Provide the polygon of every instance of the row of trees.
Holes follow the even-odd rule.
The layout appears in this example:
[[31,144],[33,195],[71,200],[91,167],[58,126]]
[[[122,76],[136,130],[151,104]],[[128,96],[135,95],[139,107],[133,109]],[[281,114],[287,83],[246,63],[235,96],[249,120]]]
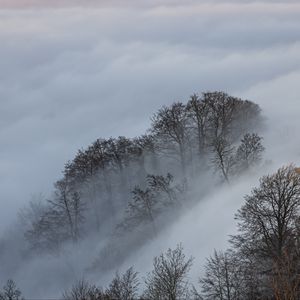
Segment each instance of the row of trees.
[[219,138],[214,141],[213,148],[213,154],[212,161],[216,171],[221,173],[224,179],[228,182],[233,177],[247,171],[251,168],[258,165],[262,159],[262,155],[265,149],[262,143],[262,138],[256,134],[251,134],[247,133],[242,137],[241,142],[237,146],[230,144],[227,140],[223,138]]
[[[251,194],[245,197],[245,203],[236,214],[238,233],[230,238],[232,248],[225,251],[215,251],[213,255],[207,259],[204,274],[199,280],[200,289],[188,283],[187,276],[192,264],[193,259],[185,257],[182,247],[178,246],[174,251],[170,249],[165,253],[154,259],[153,270],[148,275],[144,283],[145,289],[140,299],[215,299],[224,300],[255,299],[284,299],[295,300],[300,298],[300,175],[292,165],[280,169],[274,174],[261,177],[260,185],[252,190]],[[138,291],[136,283],[133,297],[116,299],[134,299]],[[114,298],[101,298],[97,299],[114,299]]]
[[193,257],[186,258],[181,245],[155,258],[153,264],[153,269],[146,277],[141,288],[138,275],[132,267],[122,275],[117,274],[110,284],[106,289],[100,288],[83,281],[78,282],[68,291],[64,292],[64,299],[69,300],[100,300],[123,299],[127,300],[140,299],[198,299],[217,299],[221,300],[258,299],[295,300],[300,299],[300,175],[292,164],[279,169],[275,174],[262,177],[259,186],[253,189],[251,193],[245,197],[245,203],[238,211],[236,215],[238,233],[230,238],[232,247],[226,251],[215,251],[211,257],[207,259],[203,274],[199,280],[199,285],[194,286],[188,282],[188,275],[193,262]]
[[[49,249],[58,247],[60,243],[67,239],[70,239],[75,242],[80,238],[80,228],[85,219],[85,212],[87,204],[76,190],[72,190],[64,180],[60,180],[55,184],[56,190],[53,199],[47,201],[47,207],[41,207],[41,203],[32,203],[31,212],[41,214],[40,219],[34,221],[31,228],[24,234],[34,248],[39,249]],[[139,186],[138,184],[131,192],[132,198],[128,203],[125,213],[125,217],[117,227],[126,229],[138,226],[142,223],[152,222],[154,234],[156,234],[155,218],[166,209],[180,207],[182,198],[187,187],[186,181],[182,181],[181,184],[173,184],[174,178],[169,172],[166,176],[158,175],[146,175],[146,180]],[[261,161],[264,148],[261,142],[262,138],[255,134],[245,134],[238,147],[230,146],[223,140],[219,140],[216,149],[215,155],[212,159],[215,169],[221,173],[228,182],[229,178],[246,171],[250,168],[256,165]],[[39,207],[33,206],[38,204]]]
[[260,128],[262,118],[259,106],[250,101],[232,97],[222,92],[210,92],[200,95],[193,95],[186,104],[179,102],[161,108],[151,119],[151,126],[146,135],[131,139],[123,137],[97,140],[85,150],[80,150],[72,161],[68,162],[65,166],[62,179],[55,183],[55,189],[51,198],[41,203],[33,203],[23,212],[23,217],[26,221],[25,236],[32,249],[40,251],[56,251],[67,241],[77,242],[84,235],[96,233],[101,237],[120,232],[120,228],[127,230],[137,227],[141,228],[150,222],[154,236],[163,224],[158,225],[156,219],[171,209],[184,207],[188,198],[185,195],[189,182],[193,181],[196,175],[209,173],[213,170],[220,174],[221,179],[228,182],[236,175],[247,170],[260,161],[263,150],[262,138],[254,132]]
[[148,273],[143,283],[144,285],[144,289],[140,297],[141,283],[138,277],[138,273],[134,271],[133,267],[129,268],[122,276],[118,272],[106,289],[90,284],[86,281],[82,280],[74,284],[72,288],[63,294],[63,298],[66,300],[118,300],[116,299],[129,300],[137,299],[144,300],[158,300],[167,299],[171,300],[182,299],[187,299],[192,295],[188,281],[188,274],[192,265],[193,259],[192,257],[188,258],[184,254],[182,246],[178,245],[174,250],[168,249],[166,253],[154,258],[153,266],[153,270]]
[[[145,290],[140,299],[214,299],[227,300],[250,299],[299,299],[300,293],[300,176],[292,165],[280,169],[274,174],[261,178],[259,187],[253,189],[251,194],[245,197],[245,203],[235,216],[238,223],[238,234],[231,237],[232,248],[224,252],[216,251],[207,261],[204,274],[199,280],[200,291],[188,284],[187,275],[192,264],[192,258],[186,259],[181,246],[173,250],[169,249],[166,253],[154,259],[154,268],[145,281]],[[137,285],[131,285],[136,287],[133,294],[136,297]]]
[[245,101],[238,98],[232,97],[222,92],[203,93],[201,98],[197,95],[192,95],[190,99],[186,105],[180,102],[175,103],[169,107],[164,107],[155,114],[152,119],[152,127],[150,131],[154,136],[159,149],[170,155],[177,156],[180,162],[182,172],[185,176],[187,166],[190,166],[191,162],[202,160],[206,158],[207,152],[215,151],[211,147],[220,139],[226,140],[226,143],[233,144],[239,140],[244,134],[258,128],[261,121],[259,106],[250,101]]
[[234,300],[239,299],[288,299],[295,300],[300,298],[300,176],[292,165],[280,169],[273,175],[264,176],[260,182],[260,186],[254,189],[251,194],[245,197],[245,203],[235,216],[238,223],[238,233],[230,238],[232,248],[225,252],[216,252],[207,261],[205,277],[200,281],[203,285],[202,291],[206,299]]
[[[166,253],[154,258],[153,266],[153,270],[147,274],[144,282],[145,288],[140,297],[141,283],[138,277],[138,273],[131,266],[123,275],[117,272],[107,288],[99,287],[84,280],[77,281],[70,289],[63,292],[62,299],[67,300],[131,300],[138,299],[153,300],[168,299],[172,300],[181,299],[185,299],[191,294],[189,290],[190,287],[187,276],[192,265],[193,257],[187,259],[180,244],[173,250],[169,249]],[[12,280],[9,279],[0,296],[0,300],[22,300],[20,291]]]

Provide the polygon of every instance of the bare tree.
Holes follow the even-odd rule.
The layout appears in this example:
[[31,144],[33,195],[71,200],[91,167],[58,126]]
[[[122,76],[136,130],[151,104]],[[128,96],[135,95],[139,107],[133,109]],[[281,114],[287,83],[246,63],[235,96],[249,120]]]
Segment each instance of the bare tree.
[[209,111],[208,122],[210,139],[214,140],[220,138],[233,140],[233,136],[234,136],[232,131],[233,127],[233,122],[239,106],[239,103],[242,103],[242,100],[230,96],[223,92],[208,92],[203,94],[203,103],[208,107]]
[[93,285],[86,281],[86,280],[83,279],[78,281],[73,285],[69,291],[65,291],[63,294],[63,299],[66,300],[110,300],[102,291],[102,290]]
[[205,104],[208,110],[208,130],[210,138],[213,140],[220,137],[225,138],[233,142],[237,141],[244,134],[260,127],[260,109],[258,105],[250,101],[230,96],[223,92],[207,92],[202,95],[203,106]]
[[138,293],[138,288],[139,284],[138,277],[138,273],[134,271],[133,267],[131,267],[122,275],[121,275],[117,272],[114,279],[113,279],[105,293],[110,298],[108,299],[113,299],[132,300],[137,299]]
[[239,170],[240,171],[244,171],[258,164],[262,159],[262,153],[263,153],[265,149],[263,145],[262,144],[262,137],[261,137],[254,133],[252,134],[247,133],[243,137],[241,141],[241,143],[237,149],[236,158]]
[[179,194],[184,192],[184,186],[175,185],[173,184],[174,178],[172,174],[168,173],[167,174],[166,176],[160,175],[147,175],[147,182],[150,190],[151,189],[155,194],[156,192],[156,197],[160,197],[160,201],[163,206],[167,206],[177,204],[179,204],[179,200],[178,198]]
[[242,281],[241,294],[242,298],[251,300],[254,299],[259,299],[263,298],[262,293],[264,282],[261,275],[260,270],[261,261],[251,256],[246,256],[242,255],[238,252],[235,253],[236,259],[236,263],[240,269],[239,276],[241,283]]
[[158,147],[155,141],[155,139],[151,134],[147,134],[134,139],[133,142],[138,150],[136,150],[140,152],[138,156],[139,158],[139,162],[140,170],[139,175],[146,177],[145,176],[147,172],[145,171],[150,168],[150,171],[155,173],[159,171]]
[[85,217],[84,218],[85,205],[82,200],[79,193],[75,191],[72,195],[72,207],[73,227],[73,241],[77,242],[80,237],[81,231],[81,226],[84,221]]
[[[242,257],[246,257],[251,258],[257,261],[257,267],[261,276],[260,281],[265,283],[265,288],[270,297],[272,290],[271,282],[273,277],[280,278],[281,274],[278,270],[285,270],[288,261],[293,261],[293,265],[299,265],[299,231],[298,227],[300,202],[300,176],[295,170],[293,165],[281,168],[273,175],[264,176],[260,181],[260,186],[252,191],[251,195],[246,196],[246,202],[238,212],[235,217],[239,222],[238,224],[239,234],[232,237],[231,241]],[[294,277],[299,277],[299,268],[296,268],[292,274],[288,274],[288,278],[292,282]]]
[[131,267],[122,275],[116,274],[115,278],[112,281],[109,286],[104,292],[102,288],[97,287],[85,280],[80,280],[73,285],[70,290],[65,291],[63,294],[63,299],[68,300],[129,300],[133,300],[137,298],[138,286],[139,284],[137,276],[139,274],[133,270],[133,267]]
[[166,253],[154,258],[153,268],[154,268],[152,272],[148,274],[148,276],[145,282],[146,284],[146,289],[144,293],[143,298],[148,299],[158,300],[165,299],[174,300],[183,299],[187,299],[188,295],[188,283],[187,276],[192,265],[193,258],[191,257],[187,259],[184,254],[182,246],[179,244],[175,250],[169,249]]
[[202,290],[205,299],[234,300],[241,299],[242,291],[242,286],[241,269],[239,264],[235,258],[232,254],[228,253],[219,252],[215,251],[213,256],[208,259],[205,268],[205,273],[204,277],[200,279],[200,283],[202,286]]
[[297,241],[297,221],[299,217],[300,199],[300,176],[295,170],[293,165],[280,168],[275,174],[262,177],[259,187],[252,190],[251,195],[245,196],[246,202],[238,212],[235,217],[239,221],[238,226],[240,234],[234,237],[233,241],[236,246],[246,239],[256,248],[257,254],[278,259],[282,258],[285,251],[291,250]]
[[31,221],[31,223],[24,234],[26,239],[28,240],[35,251],[45,251],[56,252],[64,241],[68,240],[72,240],[73,242],[77,242],[83,229],[85,205],[77,191],[72,191],[66,180],[60,180],[55,184],[56,190],[52,199],[49,199],[45,205],[42,208],[30,206],[30,213],[37,213],[37,209],[39,208],[39,212]]
[[294,257],[296,256],[289,253],[285,253],[283,259],[280,261],[275,261],[271,281],[271,286],[276,300],[295,300],[299,299],[300,295],[300,272],[299,274],[300,264],[299,257]]
[[48,201],[50,206],[50,210],[52,210],[56,212],[57,217],[61,219],[66,221],[68,229],[68,234],[71,239],[75,242],[78,240],[80,232],[80,226],[84,221],[84,215],[85,205],[81,199],[80,194],[76,191],[72,191],[66,180],[61,180],[56,183],[56,190],[54,198]]
[[66,222],[58,211],[51,209],[47,206],[41,215],[37,219],[32,221],[30,228],[24,233],[25,238],[30,244],[31,249],[36,252],[41,252],[45,251],[50,252],[57,252],[64,241],[70,239],[69,232],[69,228],[66,224]]
[[263,128],[263,119],[261,115],[261,109],[258,104],[251,102],[253,101],[245,100],[241,101],[239,98],[237,105],[236,112],[233,119],[232,129],[232,133],[234,133],[234,136],[238,139],[246,133],[259,130]]
[[261,162],[262,158],[262,154],[265,149],[261,142],[262,138],[256,134],[245,134],[243,137],[239,146],[236,146],[228,140],[222,137],[219,137],[214,140],[212,144],[212,157],[211,161],[216,170],[216,171],[220,172],[226,181],[229,182],[230,177],[239,174],[248,170],[248,169],[257,165]]
[[185,189],[185,185],[173,184],[173,177],[169,172],[166,176],[158,175],[147,175],[146,179],[147,185],[145,189],[142,189],[138,186],[135,187],[132,192],[133,197],[131,201],[129,201],[125,214],[125,218],[123,222],[118,225],[117,228],[137,228],[141,224],[150,223],[153,231],[153,235],[156,236],[157,234],[156,218],[165,211],[177,207],[181,204],[180,200],[180,196],[183,196]]
[[203,101],[203,99],[198,97],[199,96],[195,94],[190,97],[190,99],[187,104],[186,108],[191,119],[192,127],[195,128],[196,132],[198,147],[198,151],[199,155],[201,155],[205,152],[206,146],[207,148],[208,129],[209,121],[208,123],[209,113],[209,108],[208,103]]
[[21,293],[21,291],[17,288],[15,283],[13,280],[9,279],[4,287],[2,292],[0,292],[0,300],[19,300],[23,299]]
[[127,215],[125,221],[125,225],[136,226],[143,222],[150,222],[152,226],[153,230],[153,234],[156,235],[157,231],[155,223],[155,218],[158,212],[158,200],[150,189],[141,190],[138,186],[132,191],[133,199],[129,203],[126,212]]
[[132,141],[122,136],[121,136],[116,139],[110,138],[107,142],[107,153],[110,158],[111,166],[114,167],[115,171],[119,173],[120,177],[120,179],[121,187],[124,188],[128,185],[127,178],[125,171],[125,168],[128,167],[131,160],[130,153],[132,145]]
[[184,175],[185,173],[187,162],[188,121],[187,114],[185,107],[182,103],[178,102],[168,107],[165,106],[159,110],[157,114],[152,117],[152,131],[153,135],[157,137],[159,142],[160,148],[164,150],[170,151],[179,156],[181,168]]
[[40,218],[44,215],[47,209],[45,202],[44,196],[41,194],[37,195],[34,195],[33,197],[27,205],[19,211],[19,221],[24,233],[28,232],[28,231],[33,229],[33,224],[39,222]]
[[233,171],[234,173],[235,162],[236,164],[235,157],[235,147],[224,138],[220,137],[218,137],[213,141],[212,146],[212,154],[213,156],[211,161],[216,171],[221,172],[222,175],[224,179],[228,182],[229,182],[230,174],[231,176]]
[[[114,215],[112,188],[112,184],[110,177],[113,171],[111,162],[112,158],[109,152],[109,140],[102,139],[98,139],[85,150],[79,150],[74,159],[65,165],[63,181],[67,182],[69,190],[80,190],[85,192],[85,195],[91,205],[93,217],[96,227],[96,231],[100,230],[101,219],[100,212],[103,206],[108,207],[111,214],[110,217]],[[100,204],[99,197],[99,191],[105,195]]]

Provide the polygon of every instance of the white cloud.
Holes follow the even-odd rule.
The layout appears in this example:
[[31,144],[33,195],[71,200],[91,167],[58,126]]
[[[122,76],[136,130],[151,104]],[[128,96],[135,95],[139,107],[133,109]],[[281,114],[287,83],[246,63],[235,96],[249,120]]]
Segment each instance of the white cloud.
[[[232,2],[223,1],[207,2],[189,1],[184,4],[180,1],[147,1],[142,5],[132,0],[127,7],[123,1],[100,1],[95,7],[95,1],[91,1],[92,7],[76,7],[83,1],[62,1],[65,5],[57,10],[53,1],[0,1],[0,7],[11,7],[0,11],[1,18],[0,27],[0,79],[1,123],[0,136],[2,142],[1,157],[1,199],[5,199],[5,208],[1,209],[1,218],[8,219],[21,204],[28,201],[32,193],[50,191],[54,180],[58,177],[65,161],[72,158],[78,148],[84,147],[99,136],[132,135],[142,134],[149,125],[149,117],[161,105],[176,100],[186,99],[193,92],[212,90],[224,90],[239,95],[256,86],[299,70],[300,66],[299,4],[295,2]],[[11,8],[15,6],[27,6],[27,10]],[[33,9],[38,2],[42,10]],[[254,101],[259,98],[256,94],[251,94]],[[282,80],[277,85],[286,85]]]
[[[0,136],[0,197],[2,204],[0,215],[2,228],[11,222],[20,206],[28,202],[32,194],[41,192],[47,195],[52,189],[52,184],[59,176],[65,162],[73,157],[78,149],[86,146],[98,137],[124,135],[133,136],[144,133],[150,124],[149,117],[162,105],[177,100],[185,100],[191,93],[212,90],[221,90],[256,101],[262,106],[272,127],[265,140],[269,158],[279,164],[293,161],[300,165],[300,151],[295,133],[299,131],[300,95],[299,81],[300,77],[300,5],[298,1],[162,1],[119,0],[111,1],[0,0]],[[212,230],[224,229],[224,239],[212,238],[211,244],[204,249],[206,256],[212,246],[221,247],[225,243],[226,235],[233,227],[232,213],[243,199],[238,197],[250,186],[239,185],[234,190],[234,200],[216,229],[211,225]],[[185,224],[194,217],[193,213],[184,218],[168,232],[170,245],[176,242],[172,235],[178,230],[183,233],[188,250],[195,249],[194,240],[188,237]],[[216,195],[216,205],[226,206],[225,202]],[[198,206],[194,213],[201,212],[204,203]],[[213,210],[215,206],[205,208]],[[198,230],[204,223],[199,223]]]

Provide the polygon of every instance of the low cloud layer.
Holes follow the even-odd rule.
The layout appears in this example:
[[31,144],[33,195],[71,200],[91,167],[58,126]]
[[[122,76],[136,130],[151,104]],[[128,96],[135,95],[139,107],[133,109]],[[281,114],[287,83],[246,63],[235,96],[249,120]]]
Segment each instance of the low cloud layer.
[[[136,0],[91,0],[86,1],[84,0],[0,0],[1,7],[6,8],[25,8],[38,7],[42,8],[55,7],[69,7],[80,6],[84,7],[89,6],[96,6],[100,7],[107,6],[124,6],[133,5],[136,7],[150,7],[165,6],[169,7],[174,6],[183,6],[207,3],[208,1],[204,0],[186,0],[183,5],[181,0],[146,0],[142,1]],[[245,0],[214,0],[208,2],[212,4],[216,4],[241,3],[239,4],[264,3],[270,4],[279,3],[296,3],[298,0],[265,0],[261,1]]]
[[[261,104],[271,120],[283,115],[289,118],[291,112],[297,117],[300,71],[300,5],[295,1],[212,1],[143,1],[89,1],[88,5],[83,5],[83,1],[6,1],[0,0],[0,99],[1,103],[0,118],[0,136],[2,143],[0,159],[0,196],[4,204],[0,213],[3,228],[10,223],[19,208],[30,200],[32,195],[38,193],[49,194],[53,183],[59,176],[65,162],[73,157],[78,149],[84,147],[97,138],[122,135],[133,136],[143,133],[150,124],[149,117],[162,105],[177,100],[186,100],[191,93],[212,90],[224,90],[234,95],[246,97]],[[275,126],[282,130],[286,124],[282,121]]]

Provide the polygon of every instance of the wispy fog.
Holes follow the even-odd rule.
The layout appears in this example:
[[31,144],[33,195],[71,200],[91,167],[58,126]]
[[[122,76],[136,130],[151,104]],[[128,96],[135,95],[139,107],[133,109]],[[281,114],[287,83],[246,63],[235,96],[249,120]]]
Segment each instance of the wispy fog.
[[[84,148],[99,137],[124,136],[133,137],[144,133],[150,127],[150,116],[163,105],[178,100],[185,100],[194,92],[221,90],[233,95],[254,101],[261,106],[266,122],[264,138],[266,165],[253,174],[241,179],[231,187],[225,187],[212,193],[149,244],[127,259],[120,269],[135,265],[138,271],[145,272],[151,268],[152,257],[182,241],[187,253],[197,257],[191,274],[194,281],[201,272],[200,267],[215,248],[221,249],[226,247],[228,234],[235,232],[234,214],[243,202],[243,198],[257,182],[260,175],[273,171],[283,164],[293,162],[300,166],[300,145],[298,135],[300,128],[300,1],[195,1],[137,1],[133,0],[113,1],[76,1],[0,0],[0,166],[1,232],[7,231],[8,226],[14,222],[18,212],[34,195],[43,194],[46,199],[53,189],[53,183],[60,178],[65,163],[73,158],[78,149]],[[83,274],[95,281],[109,282],[111,273],[99,277],[89,274],[85,269],[93,260],[79,253],[68,253],[66,248],[65,260],[49,257],[30,261],[30,266],[11,274],[28,295],[44,297],[44,287],[37,281],[27,281],[31,273],[34,278],[42,277],[47,271],[49,284],[47,294],[51,296],[59,296],[65,284],[61,279],[69,278],[68,285],[75,278],[80,279]],[[99,244],[96,240],[77,250],[83,252],[93,244],[97,253]],[[79,263],[75,263],[78,257],[86,257]],[[197,188],[192,194],[197,198]]]
[[218,1],[212,2],[197,1],[179,2],[167,1],[146,2],[128,1],[128,6],[122,1],[99,1],[98,5],[84,6],[83,2],[63,1],[67,6],[57,8],[53,1],[11,1],[1,1],[0,40],[1,44],[0,94],[1,104],[1,198],[6,204],[1,210],[2,226],[6,226],[18,207],[27,202],[33,193],[48,193],[54,180],[58,177],[64,163],[73,156],[77,150],[100,136],[135,135],[142,133],[149,124],[149,116],[162,104],[185,98],[191,93],[206,90],[224,90],[236,95],[246,95],[254,101],[264,102],[272,108],[275,101],[297,100],[300,58],[299,53],[299,20],[300,6],[296,1],[234,2]]

